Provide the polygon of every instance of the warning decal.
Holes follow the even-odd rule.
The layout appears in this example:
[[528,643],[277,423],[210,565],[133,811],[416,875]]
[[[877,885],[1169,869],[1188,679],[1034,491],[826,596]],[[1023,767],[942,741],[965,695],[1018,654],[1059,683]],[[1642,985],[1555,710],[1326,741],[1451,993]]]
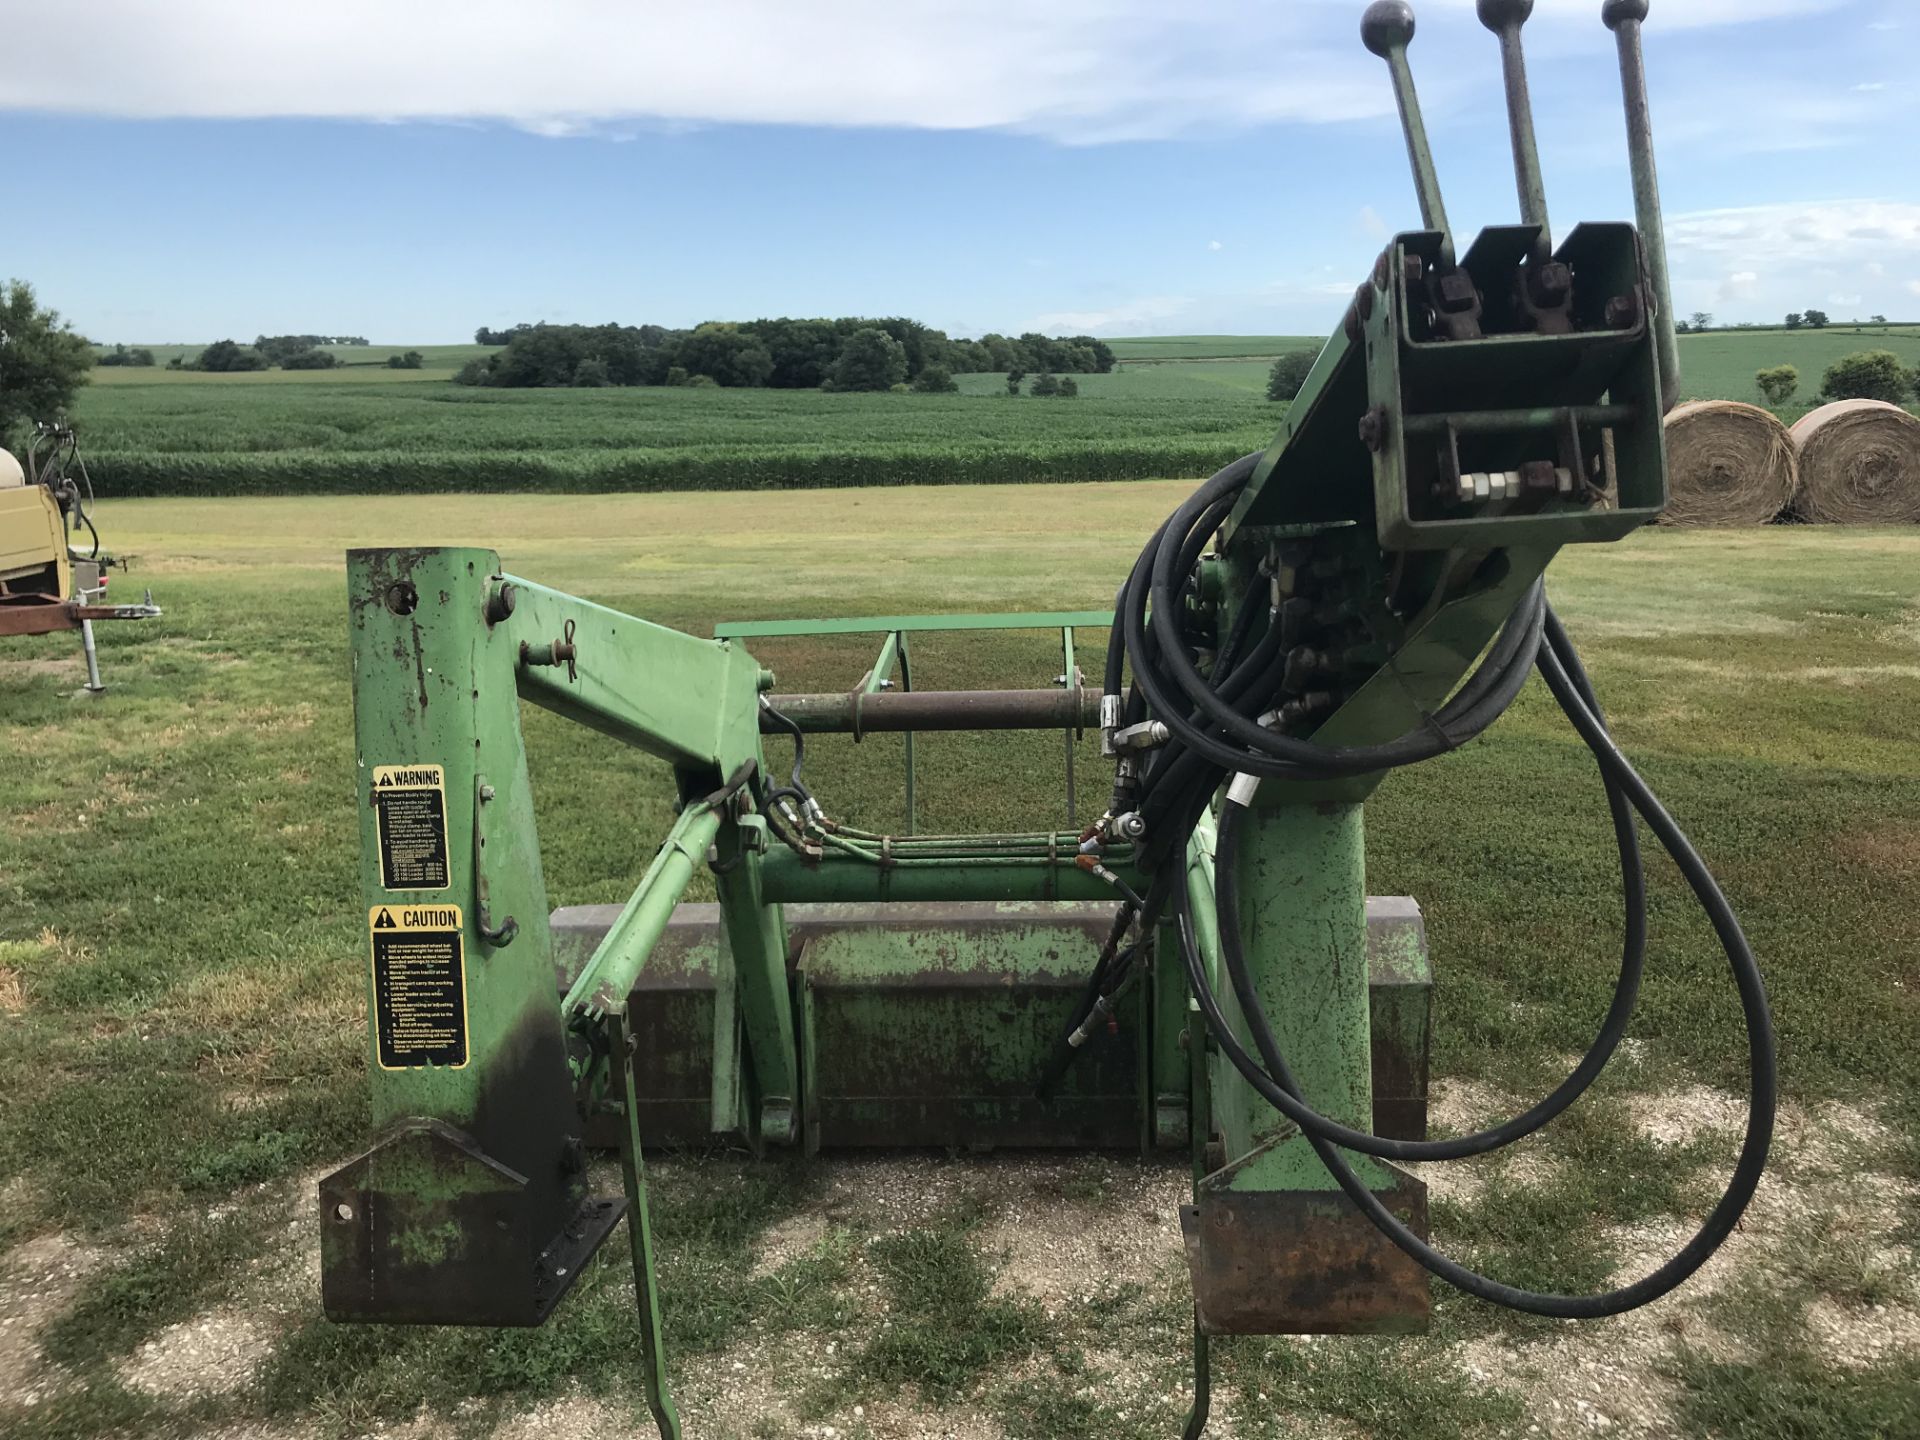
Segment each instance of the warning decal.
[[435,1065],[461,1069],[468,1061],[468,1031],[463,952],[463,922],[460,907],[444,905],[408,906],[394,904],[371,907],[369,915],[378,1061],[382,1069],[408,1069]]
[[390,890],[420,890],[443,889],[449,885],[447,826],[443,767],[437,765],[384,765],[374,767],[370,790],[376,817],[382,886]]

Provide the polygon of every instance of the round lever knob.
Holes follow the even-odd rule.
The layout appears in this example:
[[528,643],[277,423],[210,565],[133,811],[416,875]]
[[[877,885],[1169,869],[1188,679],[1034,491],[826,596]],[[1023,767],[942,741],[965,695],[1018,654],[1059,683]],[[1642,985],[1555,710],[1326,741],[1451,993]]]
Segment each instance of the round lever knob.
[[1477,0],[1476,11],[1481,23],[1489,30],[1498,33],[1510,27],[1518,27],[1526,22],[1534,9],[1534,0]]
[[1361,24],[1361,37],[1366,48],[1377,56],[1386,57],[1393,49],[1405,47],[1413,38],[1415,31],[1415,18],[1411,5],[1405,0],[1375,0],[1364,13]]
[[1605,0],[1601,14],[1602,21],[1609,29],[1616,30],[1623,24],[1629,22],[1643,22],[1649,14],[1648,0]]

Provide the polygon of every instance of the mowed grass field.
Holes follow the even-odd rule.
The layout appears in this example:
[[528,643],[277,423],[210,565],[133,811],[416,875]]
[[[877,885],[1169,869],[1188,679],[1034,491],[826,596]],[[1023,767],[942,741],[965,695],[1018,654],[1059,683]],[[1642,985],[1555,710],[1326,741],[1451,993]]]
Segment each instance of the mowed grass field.
[[[702,634],[719,618],[1099,606],[1187,482],[721,495],[104,501],[101,528],[168,612],[151,625],[102,627],[107,698],[75,700],[82,669],[68,636],[0,647],[0,1431],[10,1438],[626,1435],[638,1425],[631,1301],[618,1238],[546,1329],[528,1332],[329,1327],[319,1315],[312,1183],[366,1138],[364,982],[342,552],[357,544],[492,543],[515,572]],[[1786,1101],[1772,1173],[1743,1229],[1695,1287],[1634,1316],[1583,1327],[1524,1322],[1438,1289],[1433,1334],[1416,1340],[1243,1340],[1219,1344],[1215,1412],[1222,1436],[1413,1440],[1605,1433],[1835,1440],[1912,1435],[1920,1386],[1920,1067],[1920,663],[1920,534],[1801,528],[1641,535],[1561,555],[1551,585],[1624,744],[1720,875],[1763,963],[1777,1010]],[[1120,1156],[828,1158],[811,1166],[680,1155],[653,1166],[668,1337],[693,1436],[1148,1438],[1176,1433],[1186,1404],[1187,1314],[1178,1222],[1183,1167]],[[1436,959],[1437,1126],[1456,1131],[1511,1112],[1555,1081],[1592,1036],[1617,962],[1619,908],[1604,809],[1591,763],[1535,683],[1486,739],[1385,783],[1370,806],[1370,889],[1420,898]],[[1667,864],[1652,861],[1652,962],[1633,1038],[1596,1094],[1517,1155],[1429,1171],[1436,1242],[1516,1283],[1590,1288],[1641,1273],[1685,1239],[1731,1163],[1744,1080],[1736,1001],[1711,937]],[[621,900],[667,829],[669,789],[656,763],[539,712],[525,717],[553,903]],[[967,830],[1059,820],[1059,737],[922,739],[924,823]],[[899,740],[809,745],[809,779],[833,813],[881,826],[899,817]],[[916,643],[919,685],[1047,684],[1059,662],[1046,635]],[[792,689],[849,685],[870,660],[863,645],[756,644]]]

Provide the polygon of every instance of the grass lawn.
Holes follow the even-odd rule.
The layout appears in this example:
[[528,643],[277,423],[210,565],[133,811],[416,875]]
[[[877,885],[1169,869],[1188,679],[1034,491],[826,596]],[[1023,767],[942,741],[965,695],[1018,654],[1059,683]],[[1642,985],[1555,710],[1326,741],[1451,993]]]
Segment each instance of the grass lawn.
[[[635,1352],[617,1245],[541,1332],[332,1328],[319,1319],[311,1183],[365,1138],[362,944],[341,552],[351,544],[492,543],[516,572],[696,632],[723,618],[1107,606],[1117,577],[1187,483],[630,496],[475,496],[102,502],[100,528],[168,613],[153,624],[101,627],[107,698],[74,700],[82,670],[67,636],[0,646],[0,1431],[15,1440],[106,1435],[255,1437],[619,1434],[634,1426]],[[1388,1341],[1248,1341],[1220,1346],[1216,1408],[1236,1436],[1492,1437],[1591,1433],[1585,1405],[1623,1431],[1736,1437],[1911,1435],[1920,1389],[1920,1145],[1920,734],[1920,534],[1789,528],[1652,534],[1563,554],[1552,587],[1624,744],[1720,875],[1760,955],[1775,1002],[1788,1104],[1772,1175],[1742,1231],[1698,1286],[1637,1316],[1580,1329],[1519,1322],[1441,1292],[1431,1337]],[[831,1159],[809,1168],[687,1155],[655,1168],[669,1336],[696,1437],[800,1434],[1141,1437],[1177,1433],[1186,1361],[1178,1170],[1122,1157]],[[1385,783],[1370,809],[1371,889],[1422,900],[1437,964],[1438,1123],[1468,1126],[1550,1085],[1597,1025],[1617,958],[1618,908],[1603,806],[1590,762],[1536,683],[1487,739]],[[1731,1161],[1744,1054],[1725,966],[1669,866],[1653,864],[1651,975],[1619,1073],[1546,1137],[1433,1185],[1436,1241],[1514,1281],[1589,1286],[1641,1271],[1684,1238]],[[655,763],[538,712],[525,721],[553,903],[623,899],[669,822],[667,784]],[[922,740],[923,821],[965,830],[1057,818],[1059,737]],[[865,823],[898,816],[898,738],[809,746],[809,776],[830,809]],[[1038,636],[915,642],[917,685],[1047,684],[1059,660]],[[864,643],[755,643],[787,689],[844,687],[869,663]]]

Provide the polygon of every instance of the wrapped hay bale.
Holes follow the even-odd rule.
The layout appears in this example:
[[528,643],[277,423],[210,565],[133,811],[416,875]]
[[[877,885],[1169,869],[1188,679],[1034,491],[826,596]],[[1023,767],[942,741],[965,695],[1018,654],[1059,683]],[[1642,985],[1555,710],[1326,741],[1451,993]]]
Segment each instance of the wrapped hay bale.
[[1798,453],[1801,483],[1794,508],[1799,517],[1813,523],[1888,525],[1920,522],[1920,419],[1897,406],[1880,400],[1855,399],[1833,402],[1812,411],[1792,426],[1791,434]]
[[1714,400],[1689,402],[1675,407],[1665,418],[1670,498],[1661,522],[1679,526],[1751,526],[1767,524],[1788,508],[1797,487],[1797,457],[1786,426],[1767,410],[1739,402]]

